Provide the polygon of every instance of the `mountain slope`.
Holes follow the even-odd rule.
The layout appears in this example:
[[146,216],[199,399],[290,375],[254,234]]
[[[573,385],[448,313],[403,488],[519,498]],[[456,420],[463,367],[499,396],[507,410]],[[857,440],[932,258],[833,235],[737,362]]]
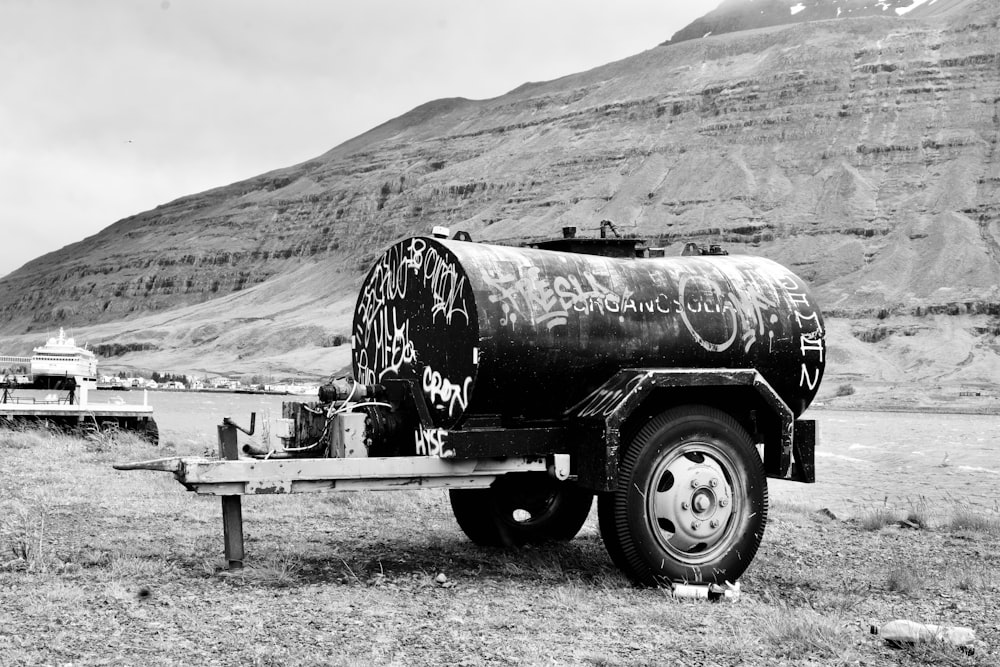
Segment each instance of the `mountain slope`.
[[[992,0],[937,1],[901,17],[893,15],[779,25],[673,42],[602,67],[548,82],[529,84],[491,100],[447,99],[423,105],[305,163],[183,198],[116,223],[93,237],[40,258],[0,281],[0,331],[15,348],[60,325],[92,326],[95,340],[156,340],[140,359],[176,362],[207,350],[235,363],[241,351],[190,336],[201,316],[234,336],[251,325],[226,313],[273,312],[269,332],[315,325],[297,344],[322,352],[320,341],[347,330],[346,319],[319,317],[352,300],[354,286],[381,246],[439,224],[470,232],[476,240],[516,242],[554,235],[565,224],[592,234],[602,218],[675,253],[685,240],[722,242],[732,251],[769,255],[803,275],[832,314],[856,318],[956,310],[988,315],[1000,296],[1000,162],[996,150],[1000,134],[1000,10]],[[308,288],[315,301],[291,310],[277,308],[298,278],[316,275],[326,281]],[[266,358],[267,349],[257,349],[244,358]],[[932,21],[921,21],[917,11],[934,12]],[[224,297],[232,305],[203,308]]]

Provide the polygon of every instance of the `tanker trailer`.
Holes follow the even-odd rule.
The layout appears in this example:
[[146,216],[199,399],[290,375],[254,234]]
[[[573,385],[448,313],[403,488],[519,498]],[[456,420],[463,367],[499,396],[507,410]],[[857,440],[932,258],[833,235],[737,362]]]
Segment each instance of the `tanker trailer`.
[[[466,536],[479,545],[510,546],[570,539],[582,528],[597,495],[599,529],[612,560],[634,581],[644,584],[736,581],[752,560],[762,539],[767,515],[767,478],[814,482],[815,422],[799,419],[818,391],[825,363],[823,319],[803,280],[778,263],[759,257],[727,255],[639,258],[618,239],[562,240],[536,247],[508,247],[417,236],[392,245],[376,261],[360,288],[352,325],[352,376],[321,388],[318,403],[286,403],[283,448],[265,455],[273,466],[284,457],[294,458],[300,471],[312,466],[310,480],[330,488],[412,488],[411,484],[448,487],[453,513]],[[190,488],[204,492],[223,477],[199,475],[195,465],[127,465],[173,471]],[[295,478],[280,484],[236,478],[236,494],[295,491]],[[333,467],[352,465],[350,476]]]

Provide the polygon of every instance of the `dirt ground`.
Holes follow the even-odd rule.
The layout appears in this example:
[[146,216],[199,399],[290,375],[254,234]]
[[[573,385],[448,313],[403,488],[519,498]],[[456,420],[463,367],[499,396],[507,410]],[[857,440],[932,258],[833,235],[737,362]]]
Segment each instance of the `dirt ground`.
[[[244,500],[248,566],[240,572],[224,569],[219,499],[189,494],[166,473],[114,471],[110,463],[172,453],[144,445],[0,432],[0,619],[0,665],[444,665],[1000,665],[1000,633],[994,611],[1000,588],[1000,519],[995,512],[932,502],[915,508],[856,505],[857,516],[843,517],[825,510],[827,504],[787,500],[775,492],[762,547],[741,581],[741,597],[720,603],[675,599],[664,589],[636,589],[611,565],[592,515],[577,538],[566,544],[512,551],[476,548],[460,533],[441,490],[250,497]],[[968,627],[979,637],[971,654],[936,642],[896,649],[870,630],[896,618]]]

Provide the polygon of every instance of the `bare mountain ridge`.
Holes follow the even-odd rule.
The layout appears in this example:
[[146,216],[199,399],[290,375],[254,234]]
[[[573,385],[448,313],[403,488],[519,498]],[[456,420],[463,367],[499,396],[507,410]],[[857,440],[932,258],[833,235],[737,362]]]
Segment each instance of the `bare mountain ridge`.
[[773,26],[824,20],[843,20],[867,17],[888,17],[927,18],[945,16],[956,10],[964,11],[965,0],[724,0],[718,7],[674,34],[668,44],[709,36]]
[[[469,231],[476,239],[511,242],[554,235],[565,224],[591,230],[605,217],[620,228],[676,249],[686,239],[724,242],[732,250],[773,256],[809,279],[828,311],[855,319],[839,323],[852,350],[841,363],[863,358],[905,336],[911,343],[940,329],[929,318],[910,322],[911,314],[971,312],[981,332],[968,340],[986,345],[998,296],[998,168],[1000,37],[995,2],[974,0],[956,4],[932,23],[891,16],[795,24],[672,43],[593,70],[547,82],[528,84],[492,100],[449,99],[427,103],[305,163],[181,199],[118,222],[93,237],[36,260],[1,281],[0,310],[10,346],[37,344],[39,334],[64,324],[84,328],[77,338],[147,345],[119,361],[151,368],[236,370],[255,367],[328,372],[347,356],[344,348],[325,348],[323,343],[346,331],[355,284],[379,248],[396,239],[441,224]],[[890,334],[875,342],[869,332],[880,326]]]

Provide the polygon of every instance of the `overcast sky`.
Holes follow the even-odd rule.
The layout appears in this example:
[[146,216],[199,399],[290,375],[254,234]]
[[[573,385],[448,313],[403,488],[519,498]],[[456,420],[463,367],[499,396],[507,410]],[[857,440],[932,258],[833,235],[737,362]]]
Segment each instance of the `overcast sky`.
[[499,96],[527,81],[543,81],[585,70],[653,48],[722,0],[375,0],[0,0],[0,228],[3,232],[0,277],[43,254],[90,236],[120,219],[181,197],[304,161],[425,102],[444,97],[489,98]]

